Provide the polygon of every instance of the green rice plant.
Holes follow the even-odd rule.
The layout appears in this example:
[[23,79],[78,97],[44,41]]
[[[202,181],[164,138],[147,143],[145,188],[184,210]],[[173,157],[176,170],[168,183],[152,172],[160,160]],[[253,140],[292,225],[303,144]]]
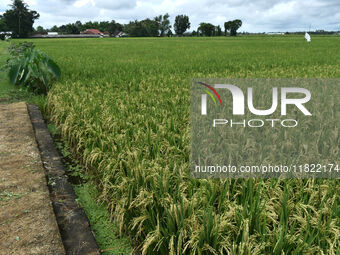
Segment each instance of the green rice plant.
[[[106,204],[112,220],[119,224],[121,234],[131,235],[136,251],[144,254],[329,254],[340,254],[339,180],[263,179],[239,179],[203,180],[191,179],[189,171],[190,135],[189,122],[189,86],[191,77],[314,77],[331,78],[340,77],[340,37],[315,37],[312,44],[306,45],[304,39],[296,36],[262,37],[249,36],[234,38],[151,38],[34,40],[37,46],[52,56],[61,66],[63,77],[53,87],[48,95],[48,115],[61,131],[63,137],[70,146],[70,150],[85,167],[84,173],[99,190],[98,199]],[[263,135],[250,138],[250,130],[245,130],[231,137],[231,149],[243,153],[235,153],[235,160],[251,162],[257,155],[279,162],[293,157],[305,149],[301,140],[302,132],[289,138],[285,132],[277,132],[274,142]],[[339,157],[339,135],[336,128],[325,131],[315,128],[306,139],[313,147],[313,155]],[[332,120],[340,117],[338,108],[334,104],[334,110],[322,113],[330,116],[324,126],[333,126]],[[262,143],[270,146],[265,150],[260,147]],[[279,149],[281,153],[273,153]]]

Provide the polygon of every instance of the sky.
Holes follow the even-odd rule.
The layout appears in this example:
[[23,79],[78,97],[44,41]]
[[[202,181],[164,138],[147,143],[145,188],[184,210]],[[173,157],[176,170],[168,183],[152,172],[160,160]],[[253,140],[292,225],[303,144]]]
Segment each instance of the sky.
[[[54,25],[60,25],[68,23],[73,23],[78,20],[82,22],[91,21],[107,21],[114,20],[120,23],[127,23],[132,20],[139,20],[147,18],[152,18],[161,14],[169,13],[172,25],[176,15],[183,14],[188,15],[191,25],[190,31],[196,30],[200,22],[207,22],[224,27],[224,22],[229,20],[238,19],[242,20],[243,24],[239,31],[256,32],[269,32],[304,31],[322,29],[327,30],[340,31],[340,0],[298,0],[294,1],[286,0],[158,0],[49,0],[25,0],[31,10],[35,10],[40,14],[40,18],[35,22],[34,27],[41,26],[48,29]],[[0,5],[0,14],[10,7],[12,0],[1,0]]]

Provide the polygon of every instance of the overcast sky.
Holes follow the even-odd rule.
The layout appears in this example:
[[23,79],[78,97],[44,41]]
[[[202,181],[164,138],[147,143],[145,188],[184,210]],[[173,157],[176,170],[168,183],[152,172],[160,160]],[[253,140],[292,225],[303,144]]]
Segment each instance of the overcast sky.
[[[78,20],[83,22],[90,21],[94,21],[115,20],[121,23],[127,23],[131,20],[139,20],[147,18],[152,18],[160,14],[164,14],[169,12],[172,24],[177,14],[184,14],[188,15],[191,23],[191,30],[196,29],[200,22],[209,22],[222,27],[225,21],[232,20],[237,18],[242,20],[243,24],[239,31],[258,32],[283,31],[303,31],[311,29],[340,30],[340,0],[298,0],[294,1],[286,0],[25,0],[30,8],[40,13],[40,18],[34,25],[36,28],[39,24],[45,28],[49,28],[55,25],[60,25],[68,23],[72,23]],[[0,13],[3,13],[11,2],[11,0],[0,0]]]

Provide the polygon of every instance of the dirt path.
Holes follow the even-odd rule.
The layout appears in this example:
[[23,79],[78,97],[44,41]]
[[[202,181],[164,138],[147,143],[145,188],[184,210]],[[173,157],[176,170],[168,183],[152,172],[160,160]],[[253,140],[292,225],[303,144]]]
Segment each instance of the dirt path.
[[15,103],[17,104],[0,105],[0,254],[65,254],[48,191],[45,175],[40,156],[34,136],[32,126],[25,103]]

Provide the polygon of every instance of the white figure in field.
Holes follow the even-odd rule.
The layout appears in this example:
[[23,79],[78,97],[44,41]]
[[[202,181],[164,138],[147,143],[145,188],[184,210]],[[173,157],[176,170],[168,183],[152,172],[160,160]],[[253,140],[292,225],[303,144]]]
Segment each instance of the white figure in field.
[[309,33],[306,32],[305,34],[305,38],[307,42],[311,42],[311,38],[309,34]]

